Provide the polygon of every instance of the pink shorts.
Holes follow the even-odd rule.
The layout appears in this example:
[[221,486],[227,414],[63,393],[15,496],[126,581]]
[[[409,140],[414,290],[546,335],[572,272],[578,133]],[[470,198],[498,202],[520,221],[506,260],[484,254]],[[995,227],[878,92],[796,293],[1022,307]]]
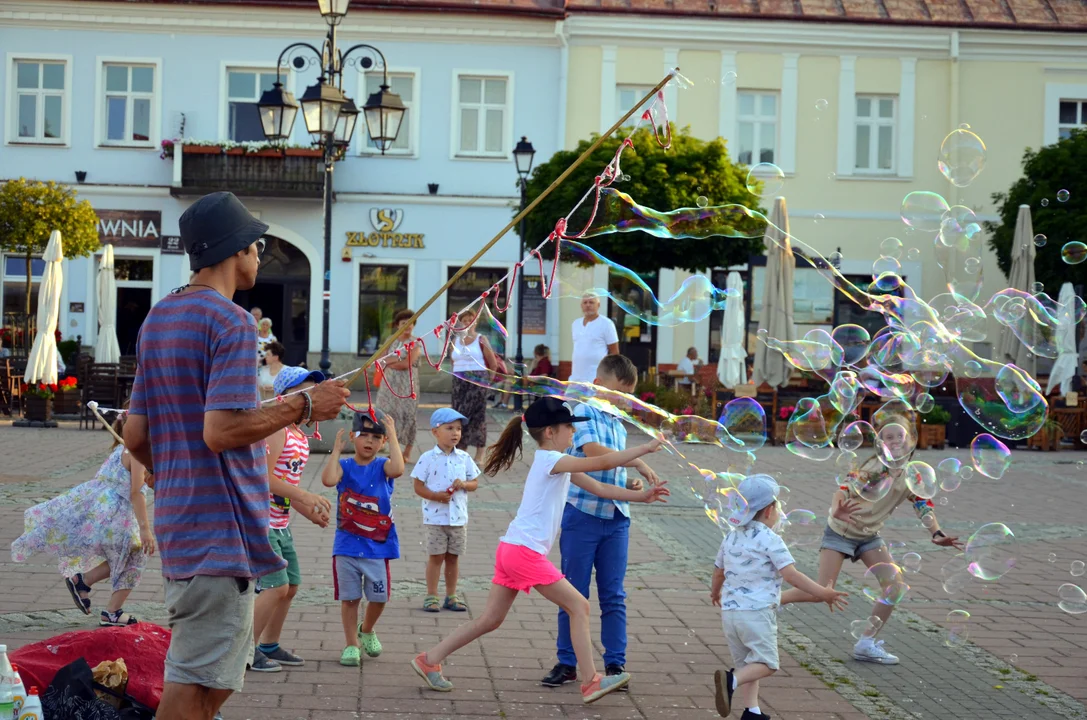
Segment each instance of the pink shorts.
[[495,572],[492,582],[501,586],[528,593],[532,587],[540,585],[549,585],[564,579],[562,573],[543,555],[524,546],[500,542],[496,553]]

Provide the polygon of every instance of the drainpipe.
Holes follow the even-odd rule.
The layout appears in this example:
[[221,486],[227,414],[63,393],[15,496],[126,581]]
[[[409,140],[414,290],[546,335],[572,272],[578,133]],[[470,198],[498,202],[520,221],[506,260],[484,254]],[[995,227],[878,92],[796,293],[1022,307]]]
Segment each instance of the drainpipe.
[[560,69],[558,81],[557,133],[556,150],[566,149],[566,138],[568,86],[569,48],[565,31],[564,21],[556,21],[555,30],[555,35],[560,47]]
[[[949,132],[959,126],[962,121],[960,114],[960,68],[959,64],[960,46],[960,36],[958,30],[953,30],[950,35],[950,47],[949,51],[950,67],[949,100]],[[950,206],[959,204],[959,188],[951,183],[951,197],[949,201]]]

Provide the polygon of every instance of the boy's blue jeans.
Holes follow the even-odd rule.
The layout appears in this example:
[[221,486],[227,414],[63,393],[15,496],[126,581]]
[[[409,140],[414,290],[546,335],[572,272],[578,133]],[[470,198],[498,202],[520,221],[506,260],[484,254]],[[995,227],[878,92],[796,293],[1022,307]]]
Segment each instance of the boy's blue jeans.
[[[567,503],[563,514],[560,539],[561,569],[567,580],[585,597],[589,598],[591,578],[595,566],[596,571],[598,600],[601,608],[601,642],[605,649],[604,665],[624,665],[627,642],[624,580],[627,563],[630,519],[617,511],[612,519],[603,519],[583,512]],[[571,641],[569,615],[560,609],[558,622],[557,656],[560,663],[572,666],[578,665]]]

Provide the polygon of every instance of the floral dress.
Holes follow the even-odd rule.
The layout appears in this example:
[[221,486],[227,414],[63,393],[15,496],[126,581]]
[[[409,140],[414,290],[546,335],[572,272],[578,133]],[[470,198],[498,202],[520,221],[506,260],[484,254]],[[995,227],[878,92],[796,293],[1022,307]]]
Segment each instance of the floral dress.
[[[404,447],[414,445],[417,432],[416,420],[419,389],[419,367],[422,354],[415,356],[411,370],[398,370],[386,368],[382,371],[385,379],[382,383],[377,396],[377,406],[383,411],[391,415],[395,423],[396,433],[399,441]],[[408,352],[406,343],[398,338],[391,347],[388,353],[393,354],[398,350],[402,350],[405,357]],[[410,397],[414,392],[415,398]]]
[[66,577],[87,572],[104,561],[109,564],[113,591],[134,589],[138,585],[147,557],[142,551],[138,523],[131,502],[131,474],[122,464],[123,447],[117,447],[100,468],[95,478],[43,503],[30,507],[24,514],[24,534],[12,542],[12,557],[15,562],[26,562],[31,555],[40,552],[57,556],[59,572]]

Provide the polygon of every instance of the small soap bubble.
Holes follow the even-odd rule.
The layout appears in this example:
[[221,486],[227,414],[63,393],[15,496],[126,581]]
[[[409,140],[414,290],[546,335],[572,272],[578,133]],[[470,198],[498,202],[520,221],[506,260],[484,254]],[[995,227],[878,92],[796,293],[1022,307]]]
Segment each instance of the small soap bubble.
[[709,199],[705,196],[699,196],[696,200],[697,206],[701,208],[706,208],[709,204]]
[[971,129],[971,128],[970,124],[966,123],[961,123],[959,127],[960,129],[967,130]]
[[906,254],[908,260],[917,260],[920,256],[920,250],[917,248],[909,248]]
[[903,243],[900,239],[893,237],[888,237],[881,242],[880,247],[881,256],[898,259],[902,256]]
[[915,552],[910,552],[903,555],[902,566],[905,571],[910,574],[914,574],[920,571],[922,560],[921,555]]
[[819,111],[825,111],[829,106],[829,102],[825,99],[818,99],[815,104],[815,108]]
[[1040,202],[1041,207],[1046,207],[1050,204],[1048,198],[1043,198]]
[[1057,196],[1058,201],[1063,202],[1067,202],[1070,196],[1070,192],[1066,189],[1062,189],[1057,192],[1056,198]]
[[910,588],[904,577],[902,569],[894,563],[876,563],[869,567],[864,576],[866,586],[863,591],[868,599],[885,605],[894,606],[901,602],[908,592]]
[[987,155],[986,146],[979,136],[969,130],[969,125],[964,125],[948,134],[941,144],[937,164],[940,171],[951,183],[958,187],[964,187],[970,184],[984,168]]
[[1087,260],[1087,245],[1078,241],[1073,241],[1065,244],[1061,250],[1061,255],[1062,259],[1066,264],[1073,265],[1077,265]]
[[940,488],[945,492],[951,492],[955,490],[960,486],[962,469],[961,462],[955,458],[946,458],[939,462],[936,468],[936,472],[940,483]]
[[965,363],[965,373],[968,378],[976,378],[980,376],[982,372],[982,367],[979,362],[972,360]]
[[1016,665],[1018,661],[1018,655],[1016,654],[1011,654],[1008,658],[1008,663],[1012,665]]
[[835,179],[837,177],[836,172],[832,171],[828,173],[827,178],[831,180]]
[[1034,245],[1039,248],[1044,247],[1047,242],[1047,236],[1043,234],[1036,234],[1033,239]]
[[1083,576],[1087,570],[1084,561],[1077,560],[1071,563],[1070,574],[1075,577]]
[[958,647],[966,644],[969,634],[968,623],[970,616],[969,612],[960,609],[956,609],[948,613],[947,618],[948,626],[948,635],[946,641],[947,646],[952,647]]
[[735,83],[737,79],[737,73],[734,71],[727,71],[721,80],[722,84],[728,84]]
[[946,497],[942,497],[939,499],[939,503],[942,507],[947,505],[949,501],[947,497],[945,496]]
[[975,257],[971,257],[966,259],[964,266],[965,271],[969,274],[973,275],[978,273],[981,268],[981,263],[980,258]]
[[1044,284],[1040,282],[1034,282],[1031,286],[1031,292],[1034,294],[1038,294],[1044,291]]
[[[1079,438],[1081,443],[1087,443],[1087,430],[1083,430],[1080,435]],[[1079,461],[1079,464],[1082,464],[1082,461]]]
[[921,393],[914,398],[914,406],[917,412],[924,414],[932,410],[935,404],[934,398],[929,393]]
[[1087,595],[1081,587],[1070,583],[1065,583],[1060,586],[1058,590],[1058,607],[1065,612],[1071,614],[1077,614],[1087,613]]
[[772,197],[779,194],[784,184],[784,173],[781,168],[771,163],[758,163],[749,170],[746,183],[748,191],[757,194],[761,193],[762,197]]
[[828,260],[833,267],[838,267],[842,264],[843,257],[842,253],[836,251],[836,252],[830,254]]
[[1057,555],[1054,553],[1050,553],[1047,558],[1048,562],[1053,563],[1055,563],[1057,559]]
[[815,222],[817,223],[825,219],[825,215],[821,213],[816,213],[814,217]]

